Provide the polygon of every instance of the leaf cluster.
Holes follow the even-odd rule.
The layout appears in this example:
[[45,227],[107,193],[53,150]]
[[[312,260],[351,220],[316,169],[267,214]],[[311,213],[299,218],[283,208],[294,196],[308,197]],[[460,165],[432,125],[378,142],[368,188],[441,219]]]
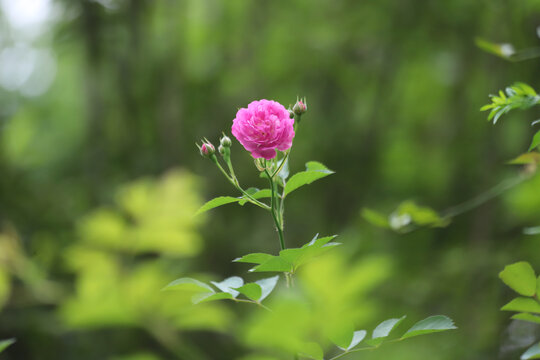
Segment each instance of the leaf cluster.
[[216,282],[212,281],[211,283],[216,289],[205,283],[195,279],[186,277],[177,279],[173,281],[162,289],[168,291],[173,290],[193,293],[192,300],[193,304],[218,300],[227,299],[237,301],[242,301],[237,297],[241,294],[245,297],[244,302],[252,302],[259,305],[274,289],[279,279],[279,276],[258,280],[250,283],[245,283],[241,277],[233,276],[226,279],[220,282]]
[[377,211],[368,208],[364,208],[361,215],[368,222],[378,227],[391,229],[397,232],[407,232],[413,230],[418,227],[445,227],[450,223],[450,219],[439,215],[436,211],[429,207],[417,205],[415,202],[409,200],[401,203],[391,214],[387,216]]
[[497,95],[490,95],[491,103],[483,106],[480,110],[485,111],[490,110],[488,117],[488,121],[493,121],[494,125],[502,115],[514,109],[527,109],[540,103],[540,97],[532,87],[519,81],[511,86],[507,87],[504,92],[501,89]]
[[[540,324],[540,303],[539,299],[540,289],[540,276],[537,277],[534,270],[528,262],[521,261],[507,266],[499,274],[500,279],[513,290],[521,296],[515,298],[501,308],[504,311],[513,311],[519,312],[511,317],[514,319]],[[540,342],[529,348],[521,357],[522,360],[531,359],[540,359]]]
[[[280,180],[279,184],[284,188],[283,194],[279,198],[283,198],[301,187],[312,183],[329,175],[334,174],[334,172],[321,163],[314,161],[306,162],[306,170],[296,173],[286,182],[285,181],[289,174],[288,166],[286,163],[278,174]],[[220,206],[233,203],[237,203],[240,205],[244,205],[248,200],[248,196],[244,195],[239,197],[227,196],[221,196],[213,199],[204,204],[196,213],[195,215],[201,214],[207,211]],[[250,188],[245,191],[249,196],[257,200],[271,197],[271,189],[266,189]],[[265,174],[261,172],[261,176],[265,177]]]
[[[333,341],[343,352],[330,360],[341,358],[349,353],[377,348],[386,342],[395,342],[422,335],[430,334],[447,330],[456,329],[456,327],[451,319],[443,315],[435,315],[424,319],[416,323],[411,327],[401,336],[392,340],[388,340],[390,333],[403,322],[406,317],[388,319],[380,323],[372,332],[371,338],[365,340],[367,334],[367,330],[362,330],[354,331],[353,334],[347,334],[348,338],[337,339]],[[356,348],[361,342],[364,342],[365,347]],[[322,360],[322,357],[310,357],[313,359]]]
[[338,236],[336,235],[318,238],[318,233],[311,241],[300,248],[290,248],[283,250],[276,256],[264,253],[252,253],[233,260],[235,262],[257,264],[248,271],[252,272],[284,272],[293,274],[300,266],[315,257],[341,244],[340,243],[331,241]]

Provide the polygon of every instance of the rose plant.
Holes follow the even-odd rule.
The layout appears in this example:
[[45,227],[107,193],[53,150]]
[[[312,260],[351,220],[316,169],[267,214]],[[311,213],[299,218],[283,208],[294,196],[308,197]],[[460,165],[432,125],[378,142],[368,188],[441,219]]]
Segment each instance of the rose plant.
[[[272,352],[263,359],[337,359],[358,351],[374,349],[388,342],[394,342],[417,336],[456,328],[450,318],[442,315],[431,316],[412,325],[402,336],[390,338],[391,332],[405,320],[404,316],[383,321],[370,334],[365,330],[355,330],[355,325],[345,320],[336,322],[332,314],[322,321],[308,322],[314,329],[305,329],[305,326],[295,325],[295,317],[310,309],[300,302],[292,301],[305,289],[295,284],[295,277],[300,267],[341,244],[334,241],[336,235],[319,237],[318,235],[300,248],[287,248],[284,235],[284,217],[285,201],[291,193],[311,183],[335,173],[320,162],[308,161],[305,169],[289,177],[289,161],[294,138],[302,116],[308,110],[305,99],[299,100],[289,109],[275,101],[265,99],[251,102],[247,107],[238,110],[231,129],[233,135],[251,155],[260,174],[268,183],[268,188],[259,189],[254,187],[244,188],[236,175],[231,158],[232,140],[223,133],[217,153],[213,144],[206,137],[199,146],[201,155],[211,160],[225,177],[239,192],[241,196],[220,196],[209,201],[198,210],[197,215],[223,205],[234,203],[241,205],[249,203],[269,212],[273,220],[279,243],[280,250],[276,255],[258,252],[238,257],[233,262],[253,264],[249,272],[273,272],[273,276],[249,282],[238,276],[233,276],[219,282],[213,281],[209,284],[193,278],[180,278],[167,285],[164,290],[193,292],[193,304],[219,300],[230,300],[238,302],[255,304],[268,314],[264,317],[259,317],[257,321],[264,324],[259,330],[259,337]],[[281,272],[284,276],[286,286],[281,286],[274,307],[264,300],[277,288]],[[275,341],[268,338],[266,327],[274,326],[272,335],[283,333],[282,337]],[[327,340],[338,348],[329,349]],[[333,353],[325,358],[325,350]]]

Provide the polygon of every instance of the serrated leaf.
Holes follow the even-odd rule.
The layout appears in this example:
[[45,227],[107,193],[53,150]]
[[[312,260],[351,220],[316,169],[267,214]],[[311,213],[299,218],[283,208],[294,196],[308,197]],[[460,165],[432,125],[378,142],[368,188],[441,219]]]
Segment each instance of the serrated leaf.
[[211,283],[223,292],[228,293],[232,295],[232,297],[236,298],[238,296],[239,292],[233,289],[243,286],[244,282],[242,278],[237,276],[232,276],[220,282],[216,282],[212,281]]
[[259,301],[259,298],[260,300],[262,294],[262,290],[261,286],[255,283],[248,283],[238,288],[236,288],[236,290],[248,298],[254,301]]
[[528,151],[530,151],[540,146],[540,131],[538,131],[533,137],[533,139],[529,148]]
[[315,360],[323,360],[324,353],[320,346],[316,343],[312,342],[304,344],[304,345],[299,353],[300,356]]
[[249,270],[251,272],[288,272],[292,271],[292,264],[284,259],[278,256],[274,256],[269,259],[263,263]]
[[198,303],[213,301],[227,299],[233,299],[233,297],[230,293],[226,292],[223,292],[219,293],[212,293],[214,294],[207,293],[197,294],[192,297],[192,302],[195,304],[200,304]]
[[261,264],[269,260],[269,259],[274,257],[275,256],[269,254],[263,253],[251,253],[253,254],[248,254],[242,257],[234,259],[233,262],[252,263],[257,264]]
[[240,201],[241,199],[242,198],[238,198],[229,196],[221,196],[216,198],[215,198],[205,203],[195,214],[195,216],[199,215],[207,211],[220,206]]
[[272,292],[276,285],[278,280],[279,280],[279,276],[277,274],[276,276],[259,280],[255,282],[257,284],[262,288],[262,293],[258,301],[262,301]]
[[449,330],[458,328],[454,324],[452,320],[446,316],[442,315],[437,315],[435,316],[431,316],[425,319],[418,322],[405,333],[400,339],[404,339],[416,336],[438,332]]
[[198,280],[191,278],[178,278],[167,285],[161,290],[178,290],[192,292],[201,292],[214,293],[215,291],[208,285]]
[[519,313],[514,315],[510,318],[524,321],[540,324],[540,316],[532,315],[534,314],[524,313]]
[[383,338],[388,336],[392,330],[400,324],[406,317],[407,316],[404,316],[400,318],[394,318],[386,320],[380,323],[374,330],[372,336],[373,339]]
[[286,196],[295,190],[305,185],[310,184],[315,181],[319,179],[323,178],[334,173],[333,171],[327,168],[323,164],[313,161],[306,163],[306,170],[295,174],[290,178],[285,187],[284,196]]
[[539,359],[540,357],[540,343],[539,343],[530,347],[526,352],[521,355],[520,359],[522,360],[535,359]]
[[499,274],[499,276],[504,283],[512,289],[521,295],[528,296],[532,296],[536,294],[537,280],[534,270],[529,263],[522,261],[506,266]]
[[502,307],[501,310],[506,311],[529,312],[540,313],[540,304],[532,298],[519,297],[514,299],[507,304]]
[[390,227],[387,216],[371,209],[367,208],[363,208],[361,214],[362,217],[367,221],[373,225],[379,227],[384,228],[388,228]]
[[1,340],[0,343],[0,353],[4,351],[5,349],[17,341],[13,338],[10,339]]

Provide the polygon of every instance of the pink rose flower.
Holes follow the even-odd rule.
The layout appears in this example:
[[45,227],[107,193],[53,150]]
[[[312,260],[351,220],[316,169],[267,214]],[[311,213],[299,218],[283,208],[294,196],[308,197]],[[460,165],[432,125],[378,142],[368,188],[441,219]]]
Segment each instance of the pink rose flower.
[[273,159],[276,155],[276,150],[284,151],[290,148],[295,134],[293,125],[295,119],[291,119],[288,110],[282,105],[275,101],[262,99],[258,101],[254,101],[249,104],[247,108],[241,108],[237,113],[232,126],[232,133],[244,147],[244,148],[250,152],[254,158],[264,158],[268,160]]

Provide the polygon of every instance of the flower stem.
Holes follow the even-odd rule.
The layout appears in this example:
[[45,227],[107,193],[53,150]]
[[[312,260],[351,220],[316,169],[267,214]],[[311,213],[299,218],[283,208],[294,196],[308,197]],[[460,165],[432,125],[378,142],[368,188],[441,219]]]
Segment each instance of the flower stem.
[[216,158],[213,162],[216,164],[219,169],[231,184],[246,197],[247,201],[248,201],[266,210],[271,210],[271,207],[259,201],[254,198],[244,190],[243,190],[234,174],[234,173],[231,168],[231,172],[233,175],[233,177],[229,176],[229,175],[223,168],[219,163]]
[[273,178],[270,174],[266,168],[265,172],[269,180],[271,191],[271,212],[275,225],[277,229],[280,243],[281,250],[285,250],[285,246],[283,234],[283,227],[276,212],[281,213],[280,210],[278,201],[277,197],[276,184]]

